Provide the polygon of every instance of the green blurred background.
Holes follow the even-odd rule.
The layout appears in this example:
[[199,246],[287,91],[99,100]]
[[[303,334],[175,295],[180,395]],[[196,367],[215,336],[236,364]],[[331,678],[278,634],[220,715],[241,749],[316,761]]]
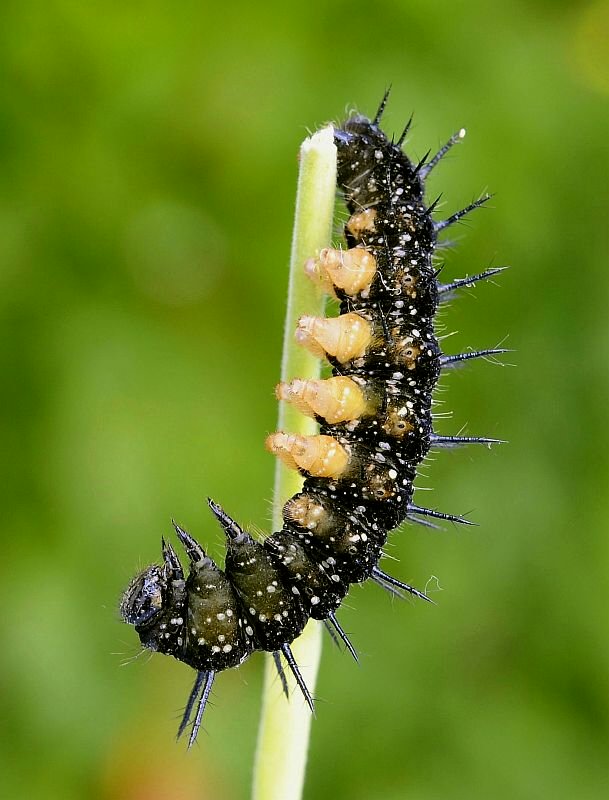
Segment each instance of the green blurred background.
[[220,556],[224,546],[203,500],[211,494],[242,522],[268,530],[274,465],[262,442],[274,425],[298,147],[306,132],[354,107],[372,114],[387,84],[394,84],[384,127],[395,132],[416,112],[408,152],[419,157],[465,124],[469,135],[432,177],[430,196],[442,191],[446,215],[488,188],[496,193],[491,209],[479,211],[458,232],[460,246],[446,255],[446,278],[508,262],[514,267],[496,282],[464,294],[443,316],[450,351],[508,341],[516,368],[477,363],[445,378],[443,432],[461,429],[507,438],[510,446],[439,454],[419,482],[435,491],[419,498],[445,510],[472,513],[480,528],[439,532],[408,528],[392,539],[393,572],[429,591],[438,604],[394,603],[374,586],[356,587],[340,617],[363,654],[359,668],[327,643],[321,669],[305,797],[338,800],[469,798],[598,798],[606,796],[607,648],[606,589],[607,543],[607,124],[606,5],[566,0],[447,2],[226,3],[3,0],[0,13],[0,280],[3,444],[0,657],[2,693],[0,795],[7,798],[246,799],[260,704],[262,656],[218,678],[204,733],[191,754],[173,738],[193,675],[171,658],[140,656],[134,631],[119,623],[116,601],[135,569],[156,559],[173,515]]

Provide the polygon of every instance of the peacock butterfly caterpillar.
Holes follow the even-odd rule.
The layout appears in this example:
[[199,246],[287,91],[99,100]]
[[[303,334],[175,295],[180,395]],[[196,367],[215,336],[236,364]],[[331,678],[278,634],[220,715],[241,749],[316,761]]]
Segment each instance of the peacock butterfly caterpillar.
[[466,518],[417,505],[413,499],[418,466],[431,448],[476,443],[491,445],[499,439],[439,435],[433,430],[432,395],[441,371],[468,360],[505,352],[496,348],[449,355],[443,353],[433,327],[440,302],[459,289],[490,278],[504,268],[496,267],[450,283],[440,283],[434,257],[440,233],[489,199],[487,194],[442,221],[432,218],[436,203],[425,203],[425,179],[465,131],[459,131],[434,155],[413,163],[402,150],[410,122],[395,142],[380,129],[387,93],[373,119],[355,113],[333,131],[338,154],[338,187],[350,215],[345,226],[346,248],[326,248],[303,266],[310,278],[339,300],[339,315],[331,318],[301,317],[296,333],[299,343],[330,363],[332,376],[323,380],[295,380],[277,386],[277,396],[320,422],[318,435],[302,436],[279,431],[266,438],[267,449],[304,475],[304,487],[284,505],[282,529],[258,542],[211,499],[209,506],[227,536],[225,567],[221,569],[190,534],[174,523],[175,531],[189,561],[186,572],[170,542],[162,541],[163,560],[138,574],[124,593],[119,609],[125,622],[134,625],[143,647],[170,655],[196,669],[197,675],[177,735],[186,729],[197,705],[188,746],[195,741],[216,673],[243,663],[256,649],[271,652],[285,688],[282,654],[312,710],[313,701],[289,647],[311,617],[324,622],[335,640],[341,640],[355,657],[355,650],[335,615],[352,584],[371,579],[392,593],[407,592],[427,601],[426,594],[384,572],[378,564],[389,533],[404,521],[429,525],[430,517],[470,525]]

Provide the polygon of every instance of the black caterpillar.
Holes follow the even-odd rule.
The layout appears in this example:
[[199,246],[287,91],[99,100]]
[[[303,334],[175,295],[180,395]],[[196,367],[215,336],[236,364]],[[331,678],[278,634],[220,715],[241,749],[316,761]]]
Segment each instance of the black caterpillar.
[[491,277],[504,268],[494,268],[448,284],[439,283],[432,259],[438,233],[490,199],[487,194],[442,222],[431,219],[436,203],[424,204],[424,179],[464,132],[456,133],[436,155],[413,164],[401,150],[410,122],[396,142],[390,141],[378,126],[387,100],[386,94],[373,121],[355,114],[334,132],[338,155],[338,185],[350,214],[345,230],[348,250],[325,249],[305,267],[310,276],[338,296],[341,316],[329,319],[301,317],[296,335],[302,344],[330,361],[333,376],[326,380],[296,381],[278,386],[278,396],[318,419],[321,431],[316,437],[275,433],[267,438],[267,448],[305,475],[304,488],[284,505],[282,530],[258,543],[213,501],[208,503],[228,538],[225,566],[222,571],[189,534],[173,523],[190,563],[187,577],[171,544],[162,541],[163,564],[150,566],[132,580],[119,606],[124,621],[134,625],[144,647],[171,655],[198,671],[177,735],[185,731],[198,700],[189,746],[195,741],[216,672],[241,664],[255,649],[272,652],[285,691],[282,653],[311,709],[314,704],[289,647],[310,618],[324,621],[335,639],[340,638],[355,657],[355,651],[334,615],[352,584],[370,579],[396,594],[403,590],[428,601],[423,593],[388,575],[377,566],[389,532],[405,520],[430,525],[429,517],[469,524],[465,518],[417,506],[412,500],[417,467],[431,447],[500,441],[483,437],[439,436],[432,431],[432,392],[442,369],[473,358],[504,352],[498,348],[444,356],[434,333],[434,318],[440,301],[457,289]]

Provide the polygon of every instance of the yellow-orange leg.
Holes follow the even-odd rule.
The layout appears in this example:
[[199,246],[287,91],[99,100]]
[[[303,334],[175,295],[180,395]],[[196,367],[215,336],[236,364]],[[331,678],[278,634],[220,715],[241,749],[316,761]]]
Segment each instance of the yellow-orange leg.
[[275,390],[278,399],[291,403],[303,413],[309,416],[320,416],[331,424],[357,419],[365,412],[367,403],[362,390],[352,378],[337,376],[325,380],[306,380],[296,379],[289,383],[280,383]]
[[306,436],[276,432],[268,436],[265,444],[268,451],[282,459],[287,466],[296,469],[301,469],[314,477],[338,478],[345,472],[349,459],[349,455],[346,449],[331,436],[323,435]]
[[319,284],[329,293],[333,293],[334,286],[343,290],[349,295],[354,296],[364,292],[369,289],[377,269],[376,257],[363,248],[357,247],[347,250],[325,248],[320,251],[318,258],[308,260],[305,265],[305,272],[314,282]]

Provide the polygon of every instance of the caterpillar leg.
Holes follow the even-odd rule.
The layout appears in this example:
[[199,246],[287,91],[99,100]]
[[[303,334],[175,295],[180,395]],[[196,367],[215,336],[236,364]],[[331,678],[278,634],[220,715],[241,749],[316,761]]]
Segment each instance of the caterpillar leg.
[[199,671],[192,690],[177,734],[178,738],[182,735],[189,722],[192,711],[197,698],[199,698],[199,702],[195,719],[193,723],[188,745],[189,750],[192,747],[197,737],[200,728],[203,715],[212,687],[215,675],[213,670],[207,671]]
[[315,712],[313,699],[308,689],[288,644],[287,643],[282,645],[281,652],[284,656],[301,691],[313,715]]

